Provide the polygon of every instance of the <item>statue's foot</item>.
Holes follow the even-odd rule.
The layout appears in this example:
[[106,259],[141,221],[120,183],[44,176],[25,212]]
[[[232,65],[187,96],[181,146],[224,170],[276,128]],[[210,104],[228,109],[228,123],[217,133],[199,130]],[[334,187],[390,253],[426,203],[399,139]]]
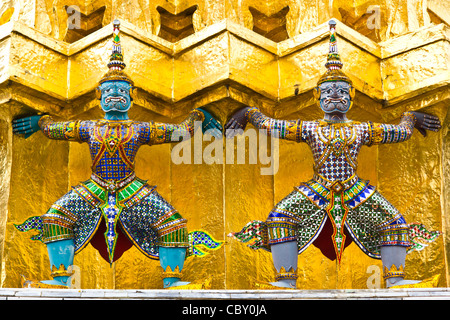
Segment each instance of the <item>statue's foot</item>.
[[289,289],[295,289],[296,287],[290,283],[286,282],[278,281],[274,282],[270,282],[270,284],[276,287],[284,288]]
[[419,280],[400,280],[392,284],[389,284],[388,282],[387,287],[389,288],[398,287],[408,285],[412,285],[422,282]]
[[433,288],[438,286],[440,275],[436,275],[432,277],[421,281],[419,280],[400,280],[387,287],[390,289],[411,288]]
[[165,288],[167,289],[177,287],[188,285],[191,282],[180,281],[176,281],[172,283],[167,287]]
[[56,289],[67,289],[70,287],[66,285],[65,285],[58,281],[54,280],[46,280],[42,281],[34,280],[29,280],[25,279],[22,283],[22,287],[25,288],[35,288]]
[[199,290],[210,289],[211,287],[211,278],[210,278],[206,280],[202,280],[191,282],[177,281],[173,283],[168,287],[164,289],[171,290]]
[[261,281],[256,279],[254,279],[254,288],[258,290],[292,290],[296,289],[296,286],[288,283],[284,281],[268,282]]

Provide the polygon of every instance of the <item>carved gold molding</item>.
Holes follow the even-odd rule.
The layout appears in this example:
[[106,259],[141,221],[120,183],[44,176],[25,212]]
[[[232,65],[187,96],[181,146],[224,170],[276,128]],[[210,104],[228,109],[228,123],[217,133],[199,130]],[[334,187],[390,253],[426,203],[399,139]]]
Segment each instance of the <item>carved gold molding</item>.
[[[243,26],[225,19],[176,42],[170,42],[144,31],[125,21],[121,28],[127,69],[139,89],[136,103],[158,113],[162,110],[184,110],[184,100],[197,100],[199,106],[223,99],[240,97],[236,102],[248,104],[246,96],[258,96],[272,107],[278,104],[277,112],[283,112],[283,104],[297,96],[308,95],[323,72],[328,34],[327,22],[312,30],[279,42],[275,42]],[[73,43],[56,40],[17,21],[7,23],[0,27],[0,82],[4,87],[8,82],[13,86],[21,85],[14,92],[14,98],[28,106],[42,112],[76,114],[96,105],[92,92],[104,73],[110,44],[112,26],[108,25]],[[383,107],[399,105],[406,100],[423,96],[436,89],[447,88],[450,82],[448,55],[449,50],[450,28],[444,24],[426,27],[384,42],[377,43],[338,21],[339,46],[346,72],[353,81],[357,91]],[[34,91],[44,100],[50,100],[57,107],[51,107],[43,101],[41,109],[35,103],[27,104],[27,94],[32,96]],[[149,99],[155,102],[148,104],[138,102]],[[158,108],[158,103],[165,107]],[[77,105],[85,106],[77,109]]]

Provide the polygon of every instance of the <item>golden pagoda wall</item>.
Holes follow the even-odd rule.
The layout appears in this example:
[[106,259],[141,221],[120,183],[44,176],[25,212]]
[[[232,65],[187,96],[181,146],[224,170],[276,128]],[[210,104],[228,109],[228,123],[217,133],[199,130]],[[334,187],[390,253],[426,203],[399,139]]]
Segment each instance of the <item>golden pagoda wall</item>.
[[[21,275],[35,279],[48,279],[50,275],[45,245],[29,240],[30,233],[20,233],[13,226],[31,216],[44,214],[51,204],[74,185],[90,177],[90,158],[87,145],[48,140],[39,132],[27,139],[11,135],[11,120],[16,117],[42,112],[66,119],[92,119],[103,117],[93,90],[106,70],[112,32],[111,19],[121,19],[121,40],[128,74],[133,78],[138,89],[130,115],[132,119],[146,121],[179,122],[192,108],[205,107],[224,123],[233,111],[245,105],[260,107],[266,114],[279,118],[317,119],[323,116],[313,100],[312,90],[323,71],[328,45],[328,19],[337,18],[338,45],[344,64],[344,70],[352,79],[357,91],[350,117],[355,120],[394,123],[405,110],[418,110],[437,114],[443,123],[443,129],[424,138],[417,132],[407,143],[361,149],[358,172],[363,179],[368,179],[403,213],[408,222],[420,221],[432,230],[443,230],[443,237],[422,251],[408,255],[406,273],[409,278],[422,278],[441,273],[440,286],[448,286],[449,188],[448,108],[450,101],[449,78],[450,44],[449,9],[442,2],[429,0],[341,1],[316,0],[278,1],[232,0],[188,1],[127,1],[85,0],[61,1],[23,0],[21,9],[16,0],[7,0],[0,5],[0,189],[0,229],[1,287],[20,287]],[[188,219],[188,229],[207,229],[217,240],[226,240],[224,247],[203,258],[188,258],[183,273],[189,281],[212,277],[212,289],[243,289],[252,287],[253,279],[272,281],[274,274],[270,253],[257,252],[227,237],[228,232],[238,231],[250,220],[264,220],[273,206],[313,173],[311,152],[306,145],[279,140],[279,167],[275,175],[261,175],[261,169],[269,166],[260,162],[256,164],[173,164],[171,155],[174,145],[142,147],[136,159],[136,175],[158,186],[158,192]],[[83,288],[160,288],[162,284],[160,262],[146,258],[133,247],[111,266],[89,245],[75,257],[76,272],[75,286]],[[353,242],[346,250],[340,265],[323,257],[318,249],[312,246],[299,256],[298,288],[311,289],[357,288],[382,285],[380,261],[367,258]],[[64,5],[78,6],[84,25],[93,24],[98,29],[77,41],[69,42],[76,35],[65,33],[67,15]],[[269,29],[285,25],[287,39],[277,43],[253,31],[255,21],[249,7],[272,19],[264,26]],[[177,16],[194,33],[174,42],[160,31],[177,27],[169,22]],[[373,5],[379,5],[380,27],[370,29],[365,21],[375,21]],[[289,10],[284,18],[279,14],[287,5]],[[189,16],[189,8],[196,5],[197,9]],[[203,152],[211,142],[203,141]],[[51,15],[54,5],[57,19]]]

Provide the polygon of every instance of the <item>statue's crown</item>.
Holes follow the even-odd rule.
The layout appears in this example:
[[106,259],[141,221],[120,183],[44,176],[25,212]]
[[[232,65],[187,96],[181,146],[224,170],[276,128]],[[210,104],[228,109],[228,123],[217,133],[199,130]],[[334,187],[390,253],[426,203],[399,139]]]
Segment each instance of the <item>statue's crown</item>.
[[317,84],[318,85],[324,82],[335,81],[344,81],[352,85],[352,82],[348,76],[341,70],[343,66],[340,56],[338,52],[336,34],[336,23],[334,20],[330,20],[329,24],[330,28],[330,35],[329,52],[327,57],[327,61],[325,65],[327,69],[326,73],[322,75]]
[[107,65],[109,69],[107,73],[103,76],[99,83],[100,84],[107,81],[119,80],[129,82],[132,86],[134,83],[131,79],[123,70],[127,66],[124,62],[120,40],[119,34],[120,32],[120,21],[116,19],[113,22],[113,37],[112,50],[109,63]]

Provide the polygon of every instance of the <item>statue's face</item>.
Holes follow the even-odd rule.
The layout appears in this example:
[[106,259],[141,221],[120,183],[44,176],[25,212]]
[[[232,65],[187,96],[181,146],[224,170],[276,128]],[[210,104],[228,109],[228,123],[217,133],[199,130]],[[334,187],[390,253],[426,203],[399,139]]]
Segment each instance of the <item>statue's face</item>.
[[131,84],[125,81],[107,81],[102,83],[99,87],[101,94],[101,105],[102,109],[105,113],[112,112],[119,112],[126,113],[130,109],[131,105],[131,101],[130,92],[132,87]]
[[335,81],[331,82],[325,82],[319,85],[320,91],[320,95],[319,100],[321,109],[326,113],[346,113],[350,109],[352,100],[350,92],[351,92],[352,88],[350,84],[344,81]]

